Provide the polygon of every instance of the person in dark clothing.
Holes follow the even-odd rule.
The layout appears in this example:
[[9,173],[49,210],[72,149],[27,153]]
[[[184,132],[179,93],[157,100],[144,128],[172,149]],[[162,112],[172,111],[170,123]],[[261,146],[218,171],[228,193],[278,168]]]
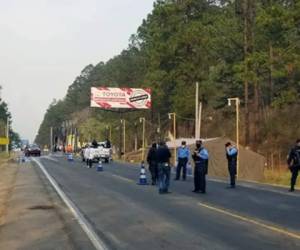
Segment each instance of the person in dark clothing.
[[237,171],[238,149],[234,146],[229,142],[225,144],[226,155],[228,162],[228,169],[230,177],[230,188],[235,188]]
[[193,192],[198,193],[206,193],[206,176],[208,172],[208,163],[209,155],[207,150],[202,146],[202,141],[197,139],[196,144],[196,148],[192,156],[195,163],[194,176],[194,188]]
[[147,161],[149,165],[149,170],[151,174],[152,180],[152,185],[156,185],[156,184],[158,177],[158,172],[157,155],[157,144],[155,143],[153,143],[152,146],[149,151],[147,157]]
[[287,163],[290,170],[292,174],[291,177],[291,186],[289,191],[292,192],[294,192],[297,179],[300,168],[300,140],[299,138],[296,142],[296,144],[291,150],[288,156]]
[[111,148],[111,143],[109,139],[107,138],[105,142],[105,147],[107,148]]
[[182,141],[182,145],[181,146],[178,150],[177,157],[178,155],[178,163],[176,171],[176,176],[175,180],[179,180],[180,178],[181,168],[182,170],[182,179],[185,180],[186,180],[186,175],[187,169],[186,167],[190,156],[190,152],[188,147],[187,149],[186,142],[184,141]]
[[94,139],[92,142],[92,147],[94,148],[98,148],[98,144],[96,140]]
[[159,186],[159,192],[160,194],[169,193],[168,188],[169,190],[170,179],[170,175],[171,171],[170,162],[171,155],[170,151],[165,142],[160,142],[159,147],[157,150],[156,154],[158,166]]

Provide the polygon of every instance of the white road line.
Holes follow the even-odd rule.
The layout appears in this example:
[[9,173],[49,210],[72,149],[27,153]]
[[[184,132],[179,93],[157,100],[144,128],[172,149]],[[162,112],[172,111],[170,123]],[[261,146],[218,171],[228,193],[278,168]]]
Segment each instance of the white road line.
[[113,174],[111,174],[111,176],[117,178],[126,182],[133,183],[135,182],[133,180],[119,175]]
[[45,159],[55,162],[59,162],[59,161],[51,156],[42,156],[41,159]]
[[40,161],[34,158],[33,160],[40,168],[61,198],[74,216],[83,230],[91,241],[94,246],[97,250],[108,250],[108,249],[105,244],[99,237],[93,229],[91,225],[84,217],[76,206],[67,196],[58,185],[56,182],[48,172]]

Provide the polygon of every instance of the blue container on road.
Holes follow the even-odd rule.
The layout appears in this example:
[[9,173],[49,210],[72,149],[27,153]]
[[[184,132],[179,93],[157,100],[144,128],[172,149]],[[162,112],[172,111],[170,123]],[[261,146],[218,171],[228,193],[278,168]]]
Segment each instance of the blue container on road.
[[73,156],[73,154],[71,153],[67,155],[67,159],[69,162],[73,162],[74,161]]
[[97,165],[97,169],[96,167],[97,171],[98,172],[102,172],[103,170],[102,162],[100,161]]

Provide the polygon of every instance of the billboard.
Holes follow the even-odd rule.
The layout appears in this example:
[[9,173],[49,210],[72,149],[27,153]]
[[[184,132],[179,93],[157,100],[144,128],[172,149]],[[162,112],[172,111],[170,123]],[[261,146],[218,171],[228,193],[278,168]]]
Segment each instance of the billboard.
[[104,109],[113,109],[115,108],[120,109],[124,108],[125,109],[151,109],[151,89],[145,88],[120,88],[98,87],[91,87],[91,107],[96,107]]

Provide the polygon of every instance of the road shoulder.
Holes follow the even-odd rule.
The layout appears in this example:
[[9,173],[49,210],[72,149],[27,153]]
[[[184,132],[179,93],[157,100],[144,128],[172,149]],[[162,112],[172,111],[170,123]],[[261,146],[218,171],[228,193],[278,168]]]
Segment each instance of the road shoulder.
[[12,181],[7,183],[5,188],[9,191],[6,195],[6,208],[3,208],[2,219],[0,226],[0,249],[93,249],[88,240],[81,231],[78,225],[40,171],[33,163],[21,164],[22,165],[10,164],[3,172],[12,177]]

